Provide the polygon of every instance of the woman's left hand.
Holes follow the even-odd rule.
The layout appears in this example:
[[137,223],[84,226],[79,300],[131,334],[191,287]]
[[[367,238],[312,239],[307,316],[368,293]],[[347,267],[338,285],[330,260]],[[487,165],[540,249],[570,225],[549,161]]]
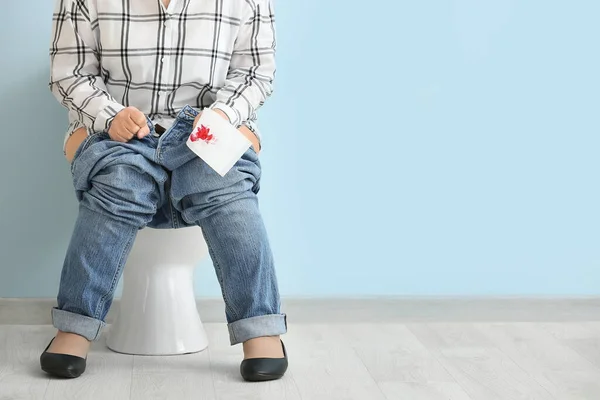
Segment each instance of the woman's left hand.
[[[251,142],[255,152],[259,155],[260,149],[260,143],[256,135],[246,126],[242,125],[237,129]],[[229,122],[229,119],[225,113],[218,109],[212,109],[219,115]],[[194,123],[194,127],[196,126],[201,116],[201,111],[195,118]]]

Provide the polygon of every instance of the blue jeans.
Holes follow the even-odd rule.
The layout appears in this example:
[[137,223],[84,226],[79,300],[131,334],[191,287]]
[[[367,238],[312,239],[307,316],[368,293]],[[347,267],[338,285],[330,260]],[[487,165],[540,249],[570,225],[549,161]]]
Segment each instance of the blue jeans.
[[113,142],[106,133],[97,133],[86,138],[77,151],[71,167],[76,195],[79,202],[79,212],[62,271],[57,307],[52,310],[53,324],[59,330],[78,334],[90,340],[96,340],[105,324],[104,319],[111,305],[115,289],[138,230],[147,226],[154,228],[181,228],[194,225],[201,227],[208,246],[225,302],[231,345],[237,344],[256,337],[281,335],[286,332],[286,316],[280,312],[280,301],[272,254],[258,204],[257,196],[261,170],[257,154],[251,147],[225,176],[221,177],[191,151],[185,143],[191,131],[196,111],[187,105],[180,112],[172,127],[159,136],[149,121],[151,131],[148,136],[125,143]]

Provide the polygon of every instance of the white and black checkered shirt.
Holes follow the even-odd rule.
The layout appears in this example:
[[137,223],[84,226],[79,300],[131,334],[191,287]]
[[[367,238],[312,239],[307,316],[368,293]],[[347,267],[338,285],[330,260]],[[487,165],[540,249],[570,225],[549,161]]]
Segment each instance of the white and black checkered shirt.
[[274,18],[271,0],[172,0],[166,9],[162,0],[56,0],[50,51],[51,63],[51,91],[69,111],[70,125],[68,134],[84,125],[89,132],[106,130],[116,114],[126,106],[134,106],[153,119],[164,117],[172,119],[186,103],[197,109],[208,107],[223,110],[235,126],[252,123],[256,117],[256,111],[271,94],[275,68],[275,41]]

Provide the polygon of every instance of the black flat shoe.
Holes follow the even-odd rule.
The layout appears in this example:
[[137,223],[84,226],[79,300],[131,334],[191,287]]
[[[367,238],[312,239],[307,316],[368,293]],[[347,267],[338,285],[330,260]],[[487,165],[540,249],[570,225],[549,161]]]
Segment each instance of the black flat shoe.
[[255,358],[243,360],[240,366],[240,371],[243,378],[247,381],[251,381],[253,382],[275,380],[283,377],[288,367],[288,359],[285,347],[281,340],[282,350],[283,348],[284,358]]
[[40,358],[40,362],[42,370],[51,375],[64,378],[76,378],[83,374],[86,368],[86,359],[71,355],[64,354],[48,353],[47,351],[54,339],[52,339]]

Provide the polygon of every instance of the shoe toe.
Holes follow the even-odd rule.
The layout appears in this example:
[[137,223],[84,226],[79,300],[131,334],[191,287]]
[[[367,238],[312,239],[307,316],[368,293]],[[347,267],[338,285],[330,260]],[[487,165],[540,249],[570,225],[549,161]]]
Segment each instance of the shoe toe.
[[53,376],[65,378],[76,378],[83,374],[86,368],[86,359],[71,355],[50,353],[44,352],[40,358],[40,362],[42,370]]
[[240,371],[243,378],[248,381],[263,381],[279,379],[284,375],[288,366],[287,358],[274,359],[266,358],[257,358],[255,359],[251,359],[243,360],[240,367]]
[[286,349],[284,344],[281,342],[283,350],[284,356],[283,358],[256,358],[243,360],[240,366],[240,372],[243,378],[247,381],[266,381],[279,379],[284,375],[288,367],[288,358]]

